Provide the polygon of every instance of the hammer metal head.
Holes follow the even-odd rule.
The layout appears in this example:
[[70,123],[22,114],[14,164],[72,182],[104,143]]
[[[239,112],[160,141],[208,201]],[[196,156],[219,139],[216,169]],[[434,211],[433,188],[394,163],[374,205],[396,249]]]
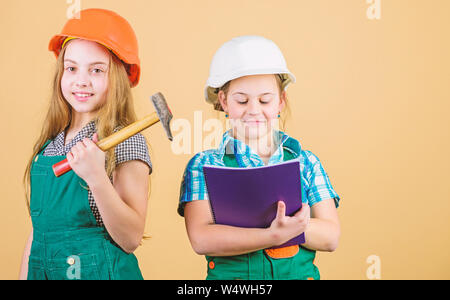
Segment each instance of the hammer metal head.
[[174,140],[173,139],[170,127],[170,122],[173,116],[170,110],[164,97],[161,93],[157,93],[151,96],[151,99],[161,123],[170,141]]

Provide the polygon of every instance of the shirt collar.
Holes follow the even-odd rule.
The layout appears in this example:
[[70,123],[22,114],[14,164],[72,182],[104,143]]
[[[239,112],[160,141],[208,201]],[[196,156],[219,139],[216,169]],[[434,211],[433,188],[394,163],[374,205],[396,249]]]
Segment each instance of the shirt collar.
[[66,130],[62,131],[55,139],[55,146],[60,147],[66,151],[64,152],[68,152],[77,142],[81,141],[85,138],[91,138],[94,133],[95,133],[96,129],[95,120],[92,120],[83,127],[70,142],[66,145],[64,145]]
[[[230,129],[224,133],[221,144],[218,146],[217,153],[222,161],[225,154],[235,154],[238,164],[242,167],[253,166],[263,166],[264,164],[260,157],[247,145],[241,141],[232,137]],[[268,165],[279,163],[283,161],[284,157],[284,149],[292,153],[297,157],[300,155],[301,150],[301,146],[300,142],[281,131],[274,131],[275,141],[278,145],[276,150],[269,160]]]

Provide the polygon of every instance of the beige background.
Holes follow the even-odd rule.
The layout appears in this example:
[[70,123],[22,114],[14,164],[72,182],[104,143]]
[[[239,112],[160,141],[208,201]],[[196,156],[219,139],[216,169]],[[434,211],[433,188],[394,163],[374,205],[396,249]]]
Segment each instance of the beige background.
[[[446,0],[421,1],[415,0],[381,0],[381,20],[369,20],[366,14],[369,4],[364,0],[286,0],[281,3],[270,0],[129,0],[81,0],[81,8],[98,7],[114,10],[129,20],[138,35],[142,65],[141,83],[134,90],[139,118],[154,110],[148,100],[151,94],[161,91],[169,101],[175,117],[187,119],[193,124],[194,111],[202,111],[203,120],[219,116],[203,100],[203,90],[212,56],[221,44],[235,36],[247,34],[265,35],[279,45],[298,81],[288,89],[292,112],[286,131],[321,159],[335,189],[342,199],[339,211],[342,227],[340,245],[335,253],[318,253],[317,263],[324,279],[366,279],[367,257],[375,254],[381,259],[381,279],[450,279],[450,183],[450,123],[448,116],[450,109],[450,2]],[[0,12],[1,61],[0,88],[1,167],[0,184],[3,195],[0,204],[0,279],[17,279],[23,249],[31,224],[26,208],[21,181],[24,169],[41,126],[49,95],[55,56],[46,50],[50,37],[59,32],[66,21],[67,1],[2,0]],[[204,258],[195,254],[191,248],[185,232],[184,219],[176,214],[180,181],[185,165],[193,154],[174,155],[161,127],[155,126],[144,133],[151,143],[154,168],[146,231],[154,237],[136,251],[145,279],[201,279],[205,277],[206,266]]]

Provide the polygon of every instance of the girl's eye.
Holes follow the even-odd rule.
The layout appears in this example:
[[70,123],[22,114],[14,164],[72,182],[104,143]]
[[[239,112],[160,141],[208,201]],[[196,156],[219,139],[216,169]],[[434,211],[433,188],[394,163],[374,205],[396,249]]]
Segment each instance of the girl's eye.
[[267,104],[271,102],[272,98],[273,97],[264,96],[266,97],[262,97],[261,96],[260,101],[262,104]]
[[94,70],[93,68],[93,73],[100,73],[104,72],[102,69],[96,68]]
[[71,72],[75,71],[75,67],[74,67],[68,66],[70,67],[66,67],[66,70],[70,72]]
[[238,102],[240,104],[245,104],[249,101],[248,100],[246,97],[240,96],[238,96],[234,98],[236,102]]

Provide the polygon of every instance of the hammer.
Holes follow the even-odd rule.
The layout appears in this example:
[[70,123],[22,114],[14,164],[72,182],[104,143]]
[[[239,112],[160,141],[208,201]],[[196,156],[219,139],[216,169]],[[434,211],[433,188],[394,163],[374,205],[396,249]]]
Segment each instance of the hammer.
[[[156,111],[140,120],[135,122],[105,138],[97,142],[96,144],[102,151],[106,151],[134,135],[151,126],[160,121],[170,141],[173,139],[170,127],[170,122],[173,116],[162,93],[157,93],[151,96],[151,100],[154,106]],[[58,163],[54,164],[52,167],[54,173],[56,177],[60,176],[71,170],[70,166],[66,158]]]

